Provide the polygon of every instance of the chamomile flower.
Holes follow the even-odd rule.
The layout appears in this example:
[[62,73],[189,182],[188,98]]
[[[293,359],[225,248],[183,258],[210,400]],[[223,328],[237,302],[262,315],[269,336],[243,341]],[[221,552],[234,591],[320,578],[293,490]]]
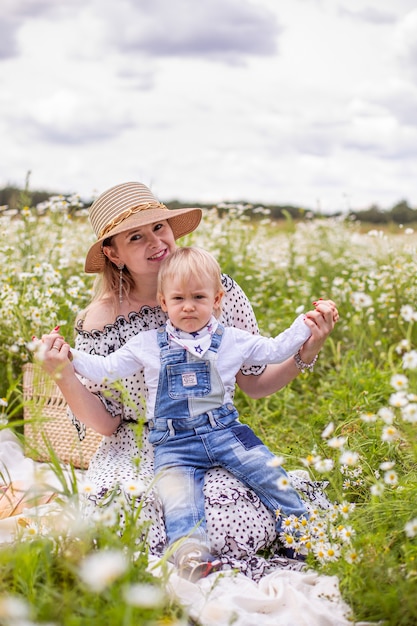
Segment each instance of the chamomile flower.
[[416,536],[417,534],[417,517],[416,517],[405,524],[404,530],[407,536],[407,537],[412,538]]
[[313,552],[315,556],[319,562],[324,562],[325,560],[325,543],[323,542],[317,542],[317,543],[313,545]]
[[375,497],[379,497],[382,496],[383,492],[384,492],[385,488],[384,484],[381,482],[377,482],[370,487],[370,491],[371,495]]
[[395,418],[395,415],[393,411],[388,407],[383,407],[378,410],[378,416],[384,423],[388,424],[392,424]]
[[346,501],[343,502],[336,506],[342,516],[342,517],[346,518],[350,515],[349,514],[353,512],[355,508],[355,503],[351,503]]
[[398,430],[393,426],[391,425],[386,425],[383,429],[381,437],[382,441],[384,441],[390,443],[394,442],[399,436]]
[[292,521],[290,517],[286,517],[288,518],[283,519],[281,525],[283,529],[288,529],[292,528]]
[[417,369],[417,350],[411,350],[403,355],[402,361],[402,365],[404,369],[409,369],[413,370]]
[[22,539],[24,541],[29,541],[38,537],[41,535],[41,528],[39,524],[34,520],[25,520],[24,526],[22,523],[23,528]]
[[339,461],[340,465],[354,466],[358,463],[359,459],[359,453],[348,450],[345,450],[341,455]]
[[404,321],[409,322],[414,321],[415,319],[415,313],[414,309],[411,305],[407,304],[408,305],[403,305],[400,310],[400,314]]
[[417,403],[413,402],[401,408],[401,413],[402,419],[406,422],[413,423],[417,423]]
[[360,418],[363,422],[367,423],[371,423],[376,422],[377,418],[377,416],[375,413],[371,412],[364,412],[360,414]]
[[267,466],[270,467],[277,467],[282,466],[282,465],[284,462],[284,457],[280,456],[274,456],[272,459],[267,462]]
[[333,422],[330,422],[323,431],[321,435],[323,437],[321,438],[327,439],[334,431],[335,427]]
[[151,608],[160,606],[163,604],[165,597],[163,590],[155,585],[142,583],[134,583],[124,589],[123,594],[126,603],[131,606],[147,608]]
[[280,535],[280,539],[284,546],[284,547],[291,548],[295,548],[296,546],[296,539],[291,533],[281,532]]
[[325,556],[325,560],[328,561],[335,561],[339,558],[341,549],[339,545],[335,543],[326,543],[324,546]]
[[327,441],[327,445],[331,448],[335,449],[339,449],[343,447],[346,442],[346,437],[341,436],[339,437],[334,437],[330,439]]
[[79,483],[78,488],[79,493],[86,496],[93,495],[95,495],[96,489],[94,484],[90,482],[86,481],[83,481]]
[[96,552],[90,554],[84,558],[79,569],[79,575],[82,581],[93,591],[100,592],[109,586],[118,578],[126,572],[128,567],[128,560],[125,554],[118,550],[109,549]]
[[339,517],[339,506],[341,506],[336,504],[331,508],[333,509],[328,510],[327,513],[326,517],[328,521],[332,524],[336,522]]
[[398,391],[407,389],[408,387],[408,377],[402,374],[396,374],[391,377],[390,383],[393,388]]
[[389,399],[389,404],[395,408],[400,408],[407,405],[408,404],[408,400],[407,395],[404,391],[400,391],[395,393],[392,393]]
[[291,528],[296,531],[298,531],[300,528],[301,523],[304,519],[305,518],[300,518],[295,515],[289,515],[287,519],[289,520],[291,524]]
[[410,344],[409,340],[405,339],[402,339],[397,345],[395,349],[396,353],[401,355],[410,350]]
[[319,524],[314,524],[310,529],[311,534],[315,539],[320,541],[324,540],[327,536],[325,531],[323,527]]
[[291,483],[288,477],[289,476],[281,476],[281,477],[277,479],[276,483],[279,490],[284,491],[288,491],[291,487]]
[[117,510],[115,506],[105,506],[103,507],[95,507],[92,513],[92,521],[99,525],[105,526],[109,528],[115,527],[119,519]]
[[301,459],[302,464],[306,467],[309,467],[317,463],[321,460],[321,457],[313,454],[310,454],[306,457]]
[[394,470],[388,470],[384,475],[384,482],[388,485],[394,486],[398,484],[398,475],[396,471]]
[[125,494],[133,497],[137,497],[143,495],[146,490],[146,486],[142,480],[131,480],[133,481],[125,482],[122,486],[123,490]]
[[0,622],[3,623],[12,624],[28,623],[30,612],[30,607],[26,600],[22,596],[4,595],[0,597]]
[[393,461],[384,461],[386,462],[382,462],[379,467],[383,471],[388,471],[392,469],[395,465],[395,462]]
[[345,554],[345,559],[348,563],[353,564],[360,562],[362,558],[362,553],[357,551],[353,549],[349,549]]
[[355,535],[355,530],[350,526],[346,526],[340,525],[337,530],[338,535],[342,541],[342,542],[346,543],[350,542]]
[[312,542],[312,538],[310,534],[306,534],[299,537],[299,553],[303,554],[307,554],[310,550],[312,550],[313,543]]
[[314,469],[320,473],[324,473],[332,471],[334,467],[334,462],[332,459],[326,458],[328,459],[320,459],[316,462],[314,464]]
[[367,294],[363,292],[353,292],[350,298],[352,305],[357,312],[364,309],[368,309],[372,306],[373,302],[371,297]]
[[313,551],[317,559],[321,562],[328,562],[335,561],[339,558],[340,554],[340,546],[336,544],[327,542],[321,542],[313,546]]

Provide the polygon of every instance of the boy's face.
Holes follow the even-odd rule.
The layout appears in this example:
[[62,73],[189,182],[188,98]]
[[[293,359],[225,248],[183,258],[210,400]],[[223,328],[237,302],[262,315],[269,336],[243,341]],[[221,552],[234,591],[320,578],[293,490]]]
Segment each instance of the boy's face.
[[173,279],[165,288],[165,292],[161,299],[161,306],[163,310],[167,312],[170,319],[173,325],[178,328],[189,333],[196,332],[205,326],[214,312],[219,309],[223,293],[217,292],[213,286],[202,281],[193,276],[185,285],[179,279]]

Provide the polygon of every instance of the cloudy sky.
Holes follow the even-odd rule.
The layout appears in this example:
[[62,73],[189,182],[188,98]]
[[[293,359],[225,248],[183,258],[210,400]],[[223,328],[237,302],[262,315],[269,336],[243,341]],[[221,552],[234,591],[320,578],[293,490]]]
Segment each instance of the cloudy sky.
[[403,199],[417,207],[417,8],[415,0],[0,0],[0,187],[10,184],[22,186],[30,170],[30,188],[79,193],[86,199],[121,181],[138,180],[150,185],[161,201],[173,200],[209,202],[240,200],[263,203],[291,204],[331,212],[347,208],[360,209],[375,203],[387,209]]

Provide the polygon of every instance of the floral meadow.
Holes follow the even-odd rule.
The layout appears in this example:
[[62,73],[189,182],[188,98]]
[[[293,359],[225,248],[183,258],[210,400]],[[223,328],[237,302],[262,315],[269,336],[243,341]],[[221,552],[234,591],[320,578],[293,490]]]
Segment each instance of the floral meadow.
[[[341,592],[357,621],[369,621],[389,626],[410,626],[417,623],[417,253],[417,233],[412,228],[372,229],[343,217],[274,221],[262,207],[249,211],[245,205],[224,205],[205,211],[200,229],[180,242],[204,247],[216,256],[224,272],[232,276],[248,294],[263,334],[275,335],[289,325],[297,313],[309,310],[320,297],[336,301],[341,318],[320,354],[312,373],[304,373],[277,394],[255,401],[236,390],[236,404],[241,416],[276,454],[276,461],[289,470],[302,470],[321,485],[330,503],[328,509],[313,511],[308,522],[287,518],[281,542],[307,555],[308,569],[338,577]],[[87,623],[171,625],[180,626],[191,623],[186,611],[165,592],[163,561],[157,564],[159,575],[154,575],[143,540],[139,542],[137,524],[128,501],[141,495],[138,485],[126,485],[126,530],[120,535],[116,520],[107,518],[104,511],[88,524],[77,516],[77,494],[89,486],[75,480],[64,482],[57,502],[71,523],[58,525],[56,519],[42,525],[28,512],[17,543],[0,545],[0,624],[81,624]],[[95,239],[86,213],[77,197],[55,197],[36,207],[23,203],[17,211],[0,210],[0,375],[0,429],[12,429],[22,438],[22,366],[32,359],[32,338],[59,326],[63,335],[72,341],[75,316],[90,300],[94,277],[83,274],[85,252]],[[63,478],[57,458],[51,462],[58,479]]]

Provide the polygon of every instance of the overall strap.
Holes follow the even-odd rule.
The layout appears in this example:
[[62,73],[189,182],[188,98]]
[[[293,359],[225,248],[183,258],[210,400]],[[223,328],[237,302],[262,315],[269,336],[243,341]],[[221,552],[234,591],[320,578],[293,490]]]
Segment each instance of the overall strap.
[[224,331],[224,326],[220,324],[219,324],[216,329],[212,336],[211,344],[209,350],[215,353],[217,353],[218,350],[222,340]]
[[168,347],[168,335],[166,330],[166,326],[165,325],[158,328],[157,332],[157,336],[158,346],[161,351],[164,347]]

